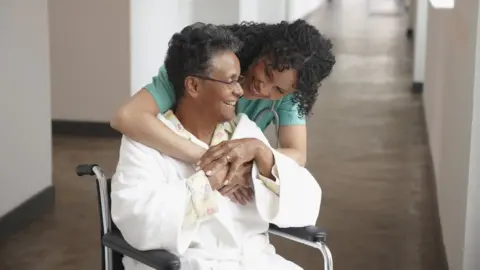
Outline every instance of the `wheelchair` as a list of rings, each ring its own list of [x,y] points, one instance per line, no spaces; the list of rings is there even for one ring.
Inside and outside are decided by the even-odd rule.
[[[119,230],[111,220],[110,211],[110,203],[111,179],[106,177],[101,167],[96,164],[82,164],[77,166],[76,173],[79,176],[96,176],[97,192],[99,210],[101,227],[100,230],[100,235],[102,255],[102,270],[122,270],[124,269],[122,260],[123,256],[127,256],[146,265],[158,270],[179,270],[181,266],[179,257],[165,250],[140,251],[135,249],[124,240]],[[280,228],[270,223],[269,233],[318,249],[322,253],[324,261],[324,270],[333,270],[333,261],[331,253],[326,244],[326,232],[321,229],[314,226],[294,228]]]

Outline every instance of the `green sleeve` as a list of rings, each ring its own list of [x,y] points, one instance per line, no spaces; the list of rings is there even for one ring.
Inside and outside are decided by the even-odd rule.
[[[297,125],[305,125],[306,121],[304,117],[300,117],[298,114],[298,106],[293,102],[292,97],[293,99],[293,94],[291,94],[283,98],[280,104],[276,109],[279,117],[279,122],[280,126]]]
[[[143,87],[153,96],[153,97],[161,113],[163,113],[172,108],[176,101],[175,97],[175,93],[173,87],[168,78],[166,70],[164,66],[160,67],[160,68],[157,76],[153,77],[152,82]]]

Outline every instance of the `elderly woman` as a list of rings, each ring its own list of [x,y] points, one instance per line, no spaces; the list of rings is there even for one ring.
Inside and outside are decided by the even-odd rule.
[[[244,187],[250,187],[253,192],[252,202],[243,205],[234,203],[224,196],[220,195],[219,190],[225,185],[224,180],[228,170],[222,167],[215,176],[207,177],[206,172],[189,163],[123,136],[118,166],[112,181],[112,218],[126,240],[134,247],[141,250],[165,249],[180,256],[183,270],[220,269],[225,270],[302,269],[276,254],[267,234],[270,223],[285,227],[314,225],[318,217],[321,198],[321,189],[310,173],[291,158],[270,147],[262,131],[245,114],[235,115],[236,104],[243,95],[241,69],[236,53],[242,44],[228,29],[211,25],[197,24],[187,27],[172,37],[165,62],[166,69],[171,76],[177,101],[173,109],[157,115],[158,119],[174,134],[205,150],[226,141],[242,143],[235,151],[246,162],[251,163],[251,173],[236,184]],[[127,270],[152,269],[127,257],[123,261]]]
[[[274,113],[265,111],[270,109],[278,115],[279,140],[280,146],[278,151],[290,157],[303,167],[306,161],[306,122],[305,117],[309,115],[316,100],[318,89],[323,79],[329,75],[335,62],[331,42],[314,27],[302,20],[291,22],[282,22],[277,24],[247,23],[219,26],[232,32],[245,44],[236,54],[240,60],[241,73],[246,79],[239,82],[243,89],[243,95],[234,106],[237,114],[244,113],[264,131],[274,120]],[[183,81],[178,78],[179,74],[169,74],[165,66],[160,68],[158,75],[125,104],[119,109],[111,123],[112,127],[131,138],[171,156],[192,164],[199,162],[200,166],[214,174],[218,169],[226,166],[225,157],[231,158],[227,180],[250,172],[251,166],[241,166],[247,163],[238,157],[236,149],[243,146],[243,142],[225,142],[212,149],[205,155],[205,149],[174,133],[155,116],[159,113],[163,113],[176,105],[179,98],[175,89],[183,87]],[[228,79],[224,81],[218,80],[213,84],[233,82]],[[233,180],[230,185],[236,185]]]

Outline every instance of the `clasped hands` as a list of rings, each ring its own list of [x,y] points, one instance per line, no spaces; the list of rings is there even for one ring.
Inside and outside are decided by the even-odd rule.
[[[204,171],[209,179],[212,189],[217,190],[223,195],[227,197],[234,202],[244,205],[253,200],[253,192],[251,174],[253,162],[257,153],[259,146],[262,142],[256,139],[237,139],[222,142],[212,147],[203,155],[198,163],[198,168]]]

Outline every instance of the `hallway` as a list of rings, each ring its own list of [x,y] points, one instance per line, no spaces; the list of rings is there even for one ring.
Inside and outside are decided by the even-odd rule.
[[[318,225],[325,228],[329,234],[328,243],[333,253],[335,270],[367,269],[372,270],[443,270],[433,191],[433,187],[421,98],[410,93],[412,57],[411,42],[405,37],[406,23],[405,18],[388,15],[368,15],[365,0],[333,0],[332,5],[324,4],[308,20],[333,39],[336,50],[337,64],[331,77],[323,84],[313,116],[308,125],[309,149],[307,166],[320,182],[324,196]],[[0,247],[0,270],[47,270],[100,269],[99,228],[94,179],[79,179],[73,171],[78,163],[99,163],[109,174],[114,171],[118,150],[119,140],[60,137],[53,138],[53,174],[56,191],[56,211],[32,224],[23,232],[10,238],[6,245]],[[321,269],[322,262],[318,252],[277,238],[272,238],[280,253],[307,269]],[[374,4],[388,0],[369,0]]]

